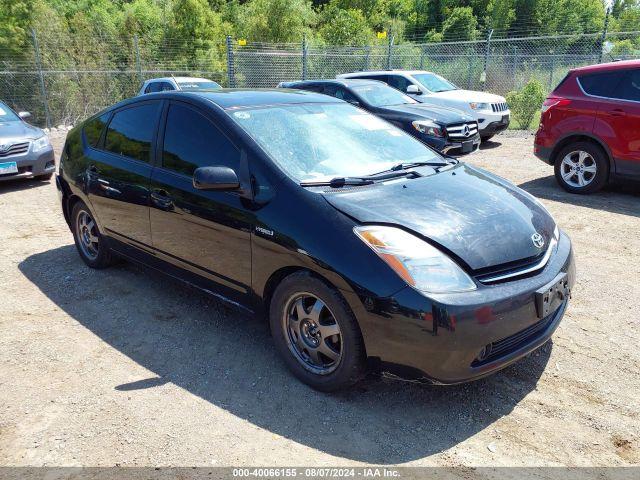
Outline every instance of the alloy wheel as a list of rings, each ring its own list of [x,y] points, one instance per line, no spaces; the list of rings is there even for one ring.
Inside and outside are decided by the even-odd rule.
[[[340,327],[333,314],[322,300],[310,293],[300,293],[291,297],[286,303],[282,320],[282,326],[289,349],[297,360],[308,370],[316,374],[323,375],[331,373],[339,366],[342,356],[343,343]]]
[[[95,260],[99,253],[99,239],[97,231],[97,226],[90,214],[83,210],[78,213],[76,229],[80,247],[83,253],[91,260]]]
[[[589,185],[595,178],[597,174],[597,165],[595,159],[587,152],[580,150],[569,153],[563,158],[560,167],[560,173],[564,182],[568,185],[575,188],[583,188]]]

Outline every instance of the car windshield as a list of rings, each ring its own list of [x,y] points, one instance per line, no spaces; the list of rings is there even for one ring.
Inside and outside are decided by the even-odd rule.
[[[386,85],[369,84],[361,86],[353,87],[352,90],[362,97],[366,102],[375,107],[380,107],[404,104],[418,103],[410,97],[395,89]]]
[[[432,92],[441,92],[455,90],[458,88],[455,85],[443,78],[438,75],[431,73],[422,73],[420,74],[413,74],[412,77],[425,87],[428,90]]]
[[[177,82],[181,90],[186,91],[196,91],[203,90],[220,89],[221,87],[219,84],[213,81],[181,81]]]
[[[289,176],[300,182],[326,181],[338,177],[353,177],[369,175],[386,170],[400,163],[431,162],[446,164],[444,159],[416,139],[377,117],[344,103],[278,105],[230,112],[231,117],[252,137]]]
[[[13,122],[20,121],[20,118],[8,107],[4,103],[0,102],[0,123],[7,122]]]

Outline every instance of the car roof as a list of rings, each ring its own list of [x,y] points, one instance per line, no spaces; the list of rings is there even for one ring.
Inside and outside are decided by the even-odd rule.
[[[146,80],[146,83],[158,81],[169,81],[173,80],[177,82],[188,82],[205,81],[209,82],[213,80],[204,78],[194,77],[185,77],[178,76],[174,77],[162,77],[154,78]]]
[[[593,73],[601,71],[606,71],[623,69],[633,67],[640,67],[640,60],[626,60],[624,61],[619,61],[599,64],[586,66],[577,68],[571,70],[572,72],[583,73]]]
[[[108,108],[109,111],[131,104],[157,99],[181,99],[190,98],[197,101],[208,101],[215,104],[224,109],[240,109],[248,107],[256,107],[273,105],[292,104],[325,103],[344,103],[340,99],[317,93],[301,90],[279,88],[275,89],[230,89],[213,89],[198,91],[174,91],[158,92],[146,95],[133,97],[122,101]]]
[[[413,70],[391,69],[386,70],[364,71],[352,72],[344,74],[337,76],[340,78],[348,78],[353,75],[353,76],[358,75],[383,75],[392,73],[401,74],[407,74],[411,75],[421,73],[434,73],[429,71],[423,70]]]
[[[340,85],[346,87],[351,87],[369,85],[386,85],[385,83],[377,80],[367,79],[338,78],[340,79],[331,79],[309,80],[301,81],[283,82],[284,88],[298,88],[306,85],[331,84]]]

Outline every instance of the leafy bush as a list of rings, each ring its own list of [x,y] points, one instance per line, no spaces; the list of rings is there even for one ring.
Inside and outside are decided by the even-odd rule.
[[[513,91],[508,93],[506,99],[509,105],[513,119],[516,123],[519,129],[526,129],[530,128],[533,119],[540,108],[546,96],[543,85],[537,79],[532,79],[519,91]]]

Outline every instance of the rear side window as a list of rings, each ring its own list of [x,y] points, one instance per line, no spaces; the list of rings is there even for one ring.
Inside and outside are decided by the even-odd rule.
[[[640,102],[640,69],[638,70],[631,70],[626,72],[626,74],[618,86],[613,95],[613,97],[624,100],[628,100]]]
[[[583,90],[589,95],[604,97],[610,97],[612,93],[624,75],[624,71],[612,71],[586,75],[578,77],[578,80]]]
[[[207,118],[189,107],[177,104],[171,104],[167,116],[164,138],[162,166],[165,168],[184,175],[191,176],[198,167],[218,165],[230,167],[235,170],[239,162],[240,153],[237,149],[217,127]]]
[[[160,103],[154,102],[121,110],[115,113],[108,127],[105,140],[105,150],[140,161],[149,162],[150,158],[151,145],[154,132]]]
[[[84,134],[87,142],[92,148],[97,146],[109,116],[109,113],[105,113],[105,114],[90,120],[86,123],[83,129]]]

